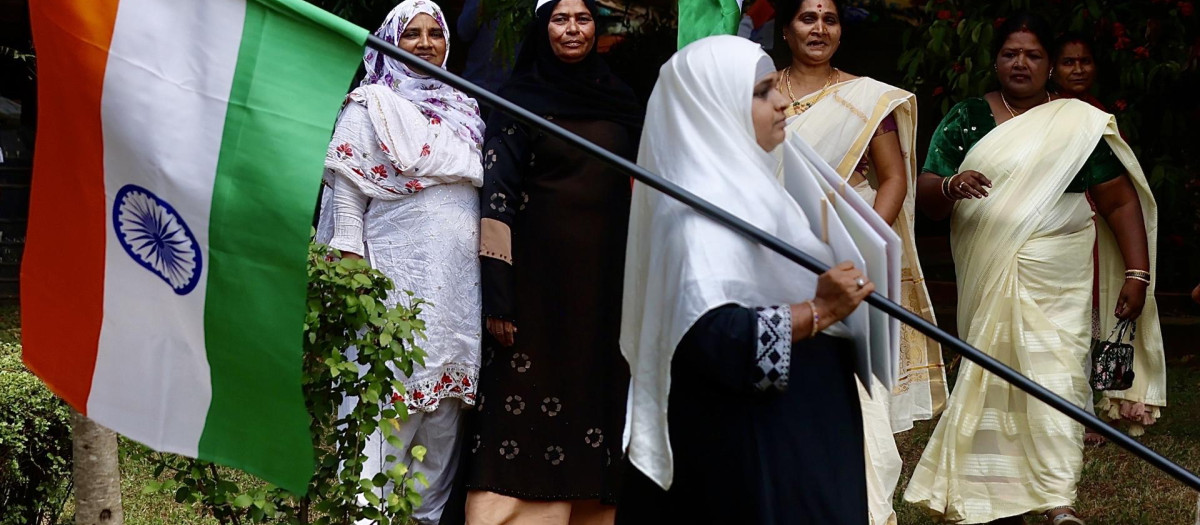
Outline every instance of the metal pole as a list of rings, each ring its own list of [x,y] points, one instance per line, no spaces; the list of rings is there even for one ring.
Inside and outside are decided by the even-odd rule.
[[[526,123],[534,126],[581,149],[628,174],[644,184],[689,206],[701,214],[745,236],[817,274],[823,273],[829,269],[811,256],[662,178],[497,95],[393,45],[372,34],[368,36],[367,45],[423,74],[455,87],[483,103],[505,112]],[[1108,439],[1195,490],[1200,491],[1200,477],[1166,458],[1101,420],[1089,412],[1073,404],[1009,367],[876,292],[867,297],[866,302],[959,353],[976,364],[1087,427],[1094,429]]]

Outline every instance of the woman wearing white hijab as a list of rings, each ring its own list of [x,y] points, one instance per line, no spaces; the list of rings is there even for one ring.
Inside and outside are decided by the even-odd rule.
[[[617,523],[866,524],[867,520],[863,430],[853,366],[853,346],[840,322],[874,289],[859,270],[845,262],[819,277],[665,196],[638,183],[634,190],[627,249],[621,344],[632,374],[625,440],[630,465],[618,510]],[[778,162],[772,153],[784,140],[784,98],[774,87],[777,75],[768,56],[754,43],[730,35],[705,38],[684,48],[663,66],[650,102],[639,154],[639,164],[828,264],[834,263],[832,249],[818,238],[807,216],[775,177]]]
[[[402,448],[391,447],[379,430],[367,438],[368,461],[360,475],[368,478],[400,462],[429,479],[414,517],[419,523],[438,523],[457,467],[462,410],[474,406],[480,362],[481,304],[478,250],[480,224],[477,187],[482,184],[481,143],[483,127],[476,102],[452,87],[412,72],[408,67],[371,49],[363,56],[367,74],[361,85],[349,94],[327,152],[325,182],[327,186],[317,238],[349,257],[364,257],[396,284],[387,301],[391,304],[409,300],[406,290],[429,302],[421,306],[427,338],[419,343],[427,356],[408,376],[396,371],[406,390],[388,397],[395,408],[408,410],[408,421],[397,421]],[[440,8],[428,0],[407,0],[393,9],[376,35],[443,68],[448,54],[448,30]],[[413,463],[410,451],[417,444],[428,449],[422,461]],[[391,483],[376,490],[384,499],[392,490]],[[399,461],[384,461],[391,455]]]

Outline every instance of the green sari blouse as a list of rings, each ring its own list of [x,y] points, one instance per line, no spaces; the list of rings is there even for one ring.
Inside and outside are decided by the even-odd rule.
[[[997,126],[988,101],[982,98],[969,98],[955,105],[941,122],[933,135],[923,170],[944,177],[952,176],[956,174],[967,153],[979,140]],[[1065,191],[1071,193],[1081,193],[1091,186],[1117,178],[1125,172],[1124,167],[1105,140],[1101,139]]]

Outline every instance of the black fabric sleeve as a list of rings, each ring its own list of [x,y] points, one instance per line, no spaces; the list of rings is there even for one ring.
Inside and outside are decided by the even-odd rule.
[[[731,392],[748,392],[786,389],[791,355],[791,331],[790,306],[749,308],[733,305],[725,305],[709,311],[696,321],[682,339],[676,350],[673,367],[676,372],[690,374],[701,381]]]
[[[484,182],[480,194],[481,219],[498,221],[508,228],[509,242],[491,242],[496,245],[512,245],[511,238],[520,234],[512,229],[522,201],[522,177],[530,155],[530,145],[529,136],[523,127],[510,121],[503,124],[485,143],[483,159],[484,169]],[[508,320],[515,320],[515,274],[513,266],[521,261],[481,255],[482,312],[484,316]],[[485,228],[484,234],[491,234],[497,230]]]

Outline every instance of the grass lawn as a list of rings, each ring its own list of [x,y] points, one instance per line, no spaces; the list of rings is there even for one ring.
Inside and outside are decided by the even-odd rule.
[[[1085,465],[1077,506],[1083,517],[1092,525],[1133,525],[1137,524],[1186,525],[1195,521],[1197,494],[1112,444],[1088,449],[1085,454]],[[1169,406],[1159,424],[1149,428],[1142,442],[1193,472],[1200,472],[1200,356],[1184,354],[1168,358]],[[130,525],[215,525],[218,521],[202,515],[199,509],[176,503],[170,494],[144,493],[145,483],[153,478],[153,469],[149,464],[131,454],[134,445],[122,440],[122,491],[126,523]],[[897,510],[901,525],[935,524],[918,508],[903,503],[899,498],[933,428],[933,422],[924,422],[896,438],[906,466],[897,495]],[[0,341],[15,341],[19,339],[19,316],[15,307],[0,307]],[[241,485],[257,483],[251,476],[227,469],[233,481]],[[73,504],[69,502],[60,523],[71,524]],[[1041,523],[1031,518],[1028,523]]]
[[[1091,525],[1190,525],[1196,520],[1197,493],[1170,477],[1160,472],[1114,444],[1085,448],[1085,465],[1078,491],[1077,511]],[[1147,428],[1147,433],[1139,439],[1152,449],[1193,472],[1200,472],[1200,357],[1190,355],[1168,360],[1168,406],[1158,424]],[[935,524],[920,508],[904,503],[900,496],[934,428],[933,422],[917,423],[913,430],[897,436],[897,443],[904,461],[904,470],[896,498],[896,508],[900,523],[906,525]],[[1039,524],[1044,522],[1029,517],[1027,524]]]

